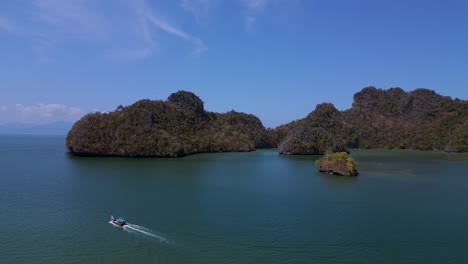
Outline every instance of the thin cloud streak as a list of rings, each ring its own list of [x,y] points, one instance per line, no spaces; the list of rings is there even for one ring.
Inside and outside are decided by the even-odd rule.
[[[213,4],[213,0],[182,0],[180,4],[180,5],[183,9],[191,14],[195,19],[197,23],[202,24],[203,20],[208,14]]]
[[[256,20],[256,18],[252,16],[246,16],[244,20],[245,26],[246,31],[251,32],[249,31],[253,31]]]
[[[3,30],[13,33],[17,33],[17,31],[15,27],[10,20],[7,19],[3,17],[0,17],[0,29]]]
[[[288,13],[295,9],[299,9],[303,0],[243,0],[243,14],[245,30],[248,32],[254,31],[255,27],[261,20],[266,18],[270,21],[276,17],[283,17],[283,19],[288,17]]]
[[[244,0],[245,9],[244,20],[244,26],[246,31],[249,32],[253,31],[257,20],[256,16],[265,9],[269,1],[265,0]]]
[[[74,122],[83,116],[87,112],[83,109],[78,107],[65,105],[65,104],[54,103],[24,104],[19,103],[14,105],[0,105],[0,124],[11,123],[40,124],[44,124],[56,122]]]
[[[54,103],[46,104],[41,103],[41,104],[32,105],[16,104],[13,115],[17,117],[15,121],[20,121],[34,123],[43,123],[59,121],[74,121],[80,117],[85,113],[81,108],[59,104]]]
[[[77,43],[95,48],[104,58],[123,60],[145,59],[151,57],[156,51],[160,50],[158,39],[165,37],[157,29],[176,37],[195,46],[195,50],[191,54],[199,55],[208,49],[201,39],[175,26],[160,16],[155,14],[151,5],[144,0],[113,0],[113,8],[106,8],[100,1],[86,0],[32,0],[29,5],[25,5],[24,12],[30,15],[30,20],[21,19],[22,24],[16,25],[6,18],[0,15],[0,31],[14,33],[30,44],[32,49],[36,54],[36,63],[47,63],[55,60],[54,54],[56,50],[65,49]],[[21,27],[21,32],[17,29]]]
[[[244,1],[246,5],[248,10],[258,11],[259,10],[263,9],[267,4],[267,0],[244,0]]]
[[[74,1],[52,0],[36,0],[34,3],[37,9],[37,15],[39,19],[46,23],[63,31],[63,33],[76,35],[85,34],[83,35],[91,34],[95,37],[102,37],[107,35],[110,30],[109,22],[103,17],[87,6],[85,1]]]
[[[169,24],[165,21],[148,13],[147,16],[150,21],[156,26],[166,32],[174,35],[189,42],[193,43],[196,47],[195,51],[192,54],[199,55],[202,53],[207,50],[207,49],[204,43],[198,38],[186,33],[185,32],[178,29]]]
[[[160,17],[156,16],[146,4],[143,0],[140,5],[136,7],[141,16],[145,18],[155,26],[160,29],[168,33],[178,37],[195,45],[197,47],[193,53],[195,55],[199,55],[208,49],[203,42],[198,38],[179,29],[169,23],[165,20]]]

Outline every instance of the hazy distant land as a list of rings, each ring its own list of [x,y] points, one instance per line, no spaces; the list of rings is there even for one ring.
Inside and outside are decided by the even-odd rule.
[[[73,124],[72,122],[56,122],[44,124],[15,123],[8,123],[0,125],[0,134],[27,134],[31,135],[34,134],[41,135],[39,134],[46,135],[66,135],[71,128]]]

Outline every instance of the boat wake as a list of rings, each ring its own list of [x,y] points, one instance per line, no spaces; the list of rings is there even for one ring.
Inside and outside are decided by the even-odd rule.
[[[109,221],[109,223],[117,227],[121,228],[127,232],[142,236],[149,238],[156,239],[160,241],[158,242],[168,242],[168,239],[163,236],[159,234],[158,234],[152,230],[141,226],[129,223],[125,224],[124,226],[120,226],[111,221]]]

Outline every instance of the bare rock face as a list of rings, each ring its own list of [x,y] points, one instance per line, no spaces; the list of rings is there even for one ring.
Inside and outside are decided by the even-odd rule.
[[[347,152],[343,152],[333,153],[327,152],[322,158],[316,161],[316,165],[319,167],[319,171],[330,174],[345,176],[356,176],[359,174],[357,169],[357,165],[353,159],[347,156]]]

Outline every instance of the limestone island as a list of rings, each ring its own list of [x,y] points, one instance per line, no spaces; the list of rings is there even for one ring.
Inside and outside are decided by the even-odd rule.
[[[280,154],[305,154],[310,155],[323,154],[327,151],[339,152],[357,148],[364,149],[401,149],[431,151],[460,152],[468,152],[468,101],[441,95],[432,90],[420,88],[406,93],[402,88],[379,89],[375,87],[367,87],[354,94],[353,103],[350,109],[340,111],[330,103],[318,104],[315,109],[304,118],[279,126],[274,131],[274,141]]]
[[[79,156],[114,156],[137,157],[179,157],[197,153],[216,152],[229,152],[233,151],[242,152],[252,151],[258,148],[271,147],[267,130],[256,116],[249,114],[232,111],[225,113],[216,113],[205,111],[203,101],[193,93],[185,91],[180,91],[170,95],[167,101],[157,100],[141,100],[129,106],[119,106],[115,111],[107,113],[98,112],[87,114],[73,125],[66,138],[66,146],[71,154]]]
[[[167,100],[154,100],[144,99],[128,106],[118,106],[115,111],[106,113],[99,112],[87,114],[75,123],[67,135],[66,146],[71,154],[81,156],[167,157],[180,157],[192,154],[212,152],[240,152],[251,151],[261,148],[277,148],[279,154],[290,155],[323,155],[327,152],[349,152],[349,149],[390,149],[433,150],[449,152],[468,152],[468,101],[439,95],[435,91],[421,88],[407,93],[400,88],[380,89],[373,87],[366,87],[354,95],[352,107],[346,110],[339,110],[331,103],[320,103],[305,118],[299,119],[272,129],[264,127],[260,119],[254,115],[233,111],[222,113],[209,112],[204,109],[204,102],[196,95],[187,91],[181,91],[171,94]]]
[[[316,161],[316,165],[319,167],[319,171],[330,174],[345,176],[358,176],[357,164],[352,158],[348,156],[346,152],[339,152],[335,153],[327,152],[326,154]]]

